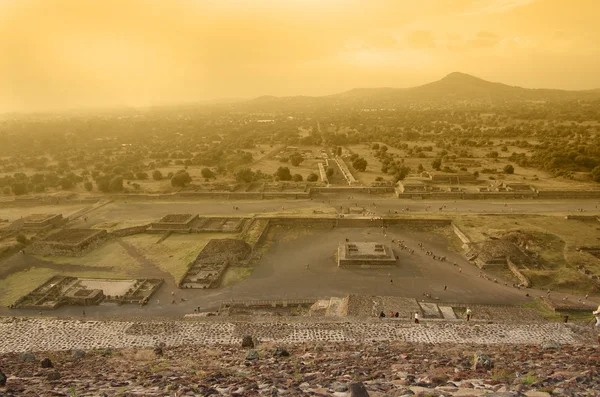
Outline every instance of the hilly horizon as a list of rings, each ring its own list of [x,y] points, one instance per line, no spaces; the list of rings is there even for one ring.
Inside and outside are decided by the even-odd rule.
[[[342,106],[391,106],[411,103],[470,102],[489,103],[550,100],[565,100],[594,98],[600,96],[600,89],[574,90],[551,89],[545,88],[525,88],[517,86],[512,86],[498,82],[491,82],[472,75],[460,72],[453,72],[436,81],[417,86],[402,88],[387,87],[355,88],[339,93],[321,96],[282,96],[264,95],[236,104],[241,106],[246,105],[253,107],[306,107],[331,105]]]

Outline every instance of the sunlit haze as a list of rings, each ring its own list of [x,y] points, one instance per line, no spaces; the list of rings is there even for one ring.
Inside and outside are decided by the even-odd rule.
[[[598,22],[600,3],[596,0],[386,0],[262,0],[258,1],[148,0],[0,0],[0,111],[5,112],[117,106],[142,106],[200,101],[224,98],[248,98],[261,95],[327,95],[358,87],[407,87],[434,81],[453,71],[468,73],[487,80],[533,88],[587,89],[600,87],[600,26]]]

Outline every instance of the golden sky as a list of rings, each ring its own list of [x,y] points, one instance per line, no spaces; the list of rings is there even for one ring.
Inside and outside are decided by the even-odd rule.
[[[239,98],[263,95],[325,95],[353,88],[382,86],[403,87],[417,85],[436,80],[453,71],[469,73],[488,80],[529,87],[583,89],[600,87],[600,0],[147,0],[0,0],[0,112],[123,105],[140,106],[221,98]]]

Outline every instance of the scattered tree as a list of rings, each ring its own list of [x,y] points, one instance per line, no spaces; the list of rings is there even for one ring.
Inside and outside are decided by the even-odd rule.
[[[441,168],[442,162],[441,158],[437,158],[433,160],[431,164],[433,169],[439,171]]]
[[[304,161],[304,157],[300,154],[298,153],[294,153],[290,158],[290,163],[294,166],[298,166]]]
[[[113,192],[122,191],[123,189],[123,178],[120,176],[115,176],[110,180],[109,189],[109,190]]]
[[[306,180],[309,182],[317,182],[319,178],[317,174],[315,173],[311,173],[307,176]]]
[[[92,191],[93,187],[93,185],[90,181],[86,181],[84,184],[84,188],[89,192]]]
[[[192,181],[192,179],[188,172],[186,171],[181,170],[176,173],[176,174],[172,176],[171,181],[171,185],[174,187],[184,187]]]
[[[600,183],[600,165],[598,166],[597,166],[591,171],[591,175],[593,180]]]
[[[514,168],[511,164],[508,164],[503,168],[503,172],[506,174],[514,174]]]
[[[163,179],[163,175],[160,170],[155,170],[152,175],[153,179],[158,181]]]
[[[363,172],[365,171],[367,166],[367,162],[364,158],[360,157],[354,160],[352,164],[353,168],[354,168],[359,171]]]
[[[206,178],[207,179],[211,178],[215,178],[215,173],[210,169],[206,167],[202,169],[201,172],[202,177]]]
[[[255,175],[253,171],[249,168],[243,168],[239,170],[235,173],[235,178],[237,182],[241,182],[250,183],[254,179]]]
[[[295,182],[299,182],[303,181],[303,178],[301,174],[295,174],[292,176],[292,180]]]
[[[286,181],[292,180],[292,176],[289,168],[287,167],[279,167],[277,171],[276,171],[274,175],[277,180]]]
[[[30,242],[29,241],[26,236],[22,234],[18,234],[16,238],[16,241],[21,244],[26,245]]]

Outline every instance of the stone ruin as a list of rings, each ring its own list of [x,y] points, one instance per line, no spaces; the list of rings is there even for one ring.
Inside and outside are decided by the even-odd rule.
[[[201,289],[218,287],[223,275],[229,266],[246,260],[252,251],[251,246],[242,240],[234,239],[211,239],[208,243],[198,255],[195,260],[188,265],[188,270],[179,284],[179,288],[197,288]]]
[[[238,233],[241,231],[244,224],[246,220],[245,218],[228,218],[212,217],[210,218],[204,218],[200,219],[200,223],[195,229],[195,231],[200,232],[208,232],[231,233]]]
[[[396,259],[393,251],[390,246],[378,243],[368,242],[356,242],[354,243],[341,243],[338,248],[338,254],[337,256],[338,266],[392,266],[396,265]]]
[[[474,262],[480,269],[493,265],[508,265],[508,260],[519,266],[526,265],[531,262],[531,258],[516,244],[510,241],[503,239],[493,239],[477,244],[472,244],[470,248],[465,255],[469,261]]]
[[[105,303],[122,304],[126,303],[143,304],[147,303],[152,294],[159,288],[163,281],[162,279],[115,280],[105,279],[90,279],[62,276],[54,276],[28,294],[17,300],[14,305],[15,308],[36,309],[55,309],[63,305],[84,306],[98,305]]]
[[[32,214],[20,220],[22,223],[21,229],[25,231],[45,232],[58,227],[62,226],[66,221],[61,214]]]
[[[230,233],[240,233],[246,220],[245,218],[219,217],[211,217],[201,218],[196,214],[167,214],[157,222],[152,223],[147,232],[164,232],[187,233],[217,232]]]
[[[157,222],[152,223],[149,231],[168,232],[172,232],[187,233],[191,232],[192,227],[194,222],[198,220],[198,215],[186,214],[167,214]]]
[[[108,234],[106,230],[85,229],[61,229],[46,236],[34,241],[26,250],[28,253],[33,254],[59,256],[79,256],[92,249],[103,242],[108,238]]]

